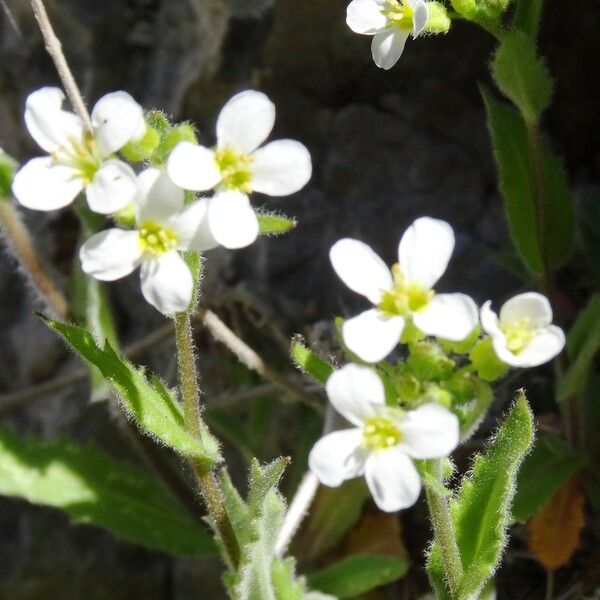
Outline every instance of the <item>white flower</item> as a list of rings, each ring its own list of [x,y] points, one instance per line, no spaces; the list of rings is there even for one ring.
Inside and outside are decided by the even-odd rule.
[[[374,36],[371,48],[374,61],[378,67],[387,70],[393,67],[402,55],[406,41],[411,34],[414,39],[424,30],[428,20],[428,12],[427,3],[422,0],[352,0],[347,9],[347,24],[356,33]]]
[[[91,115],[93,132],[87,131],[81,119],[74,114],[63,110],[64,93],[59,88],[45,87],[30,94],[26,101],[25,124],[38,145],[50,155],[29,160],[16,175],[13,185],[13,191],[18,201],[28,208],[47,211],[61,208],[71,203],[84,188],[89,206],[95,212],[106,214],[113,213],[127,205],[136,193],[135,173],[126,163],[114,158],[114,154],[129,142],[143,136],[146,128],[142,109],[128,93],[120,91],[107,94],[96,103]]]
[[[140,266],[141,286],[142,292],[147,301],[164,314],[170,314],[186,310],[192,298],[193,286],[192,274],[179,251],[191,250],[200,252],[218,246],[207,226],[207,201],[200,200],[184,207],[184,191],[172,183],[167,175],[158,169],[152,168],[141,173],[137,179],[138,192],[134,200],[137,228],[133,230],[109,229],[94,235],[81,246],[80,255],[83,271],[100,280],[111,281],[124,277]]]
[[[453,341],[463,340],[474,330],[478,319],[478,309],[473,300],[464,294],[435,294],[432,288],[445,271],[454,248],[454,236],[452,228],[444,221],[424,217],[416,220],[403,235],[398,248],[399,263],[389,269],[378,255],[367,245],[360,241],[346,238],[336,242],[330,251],[330,259],[337,274],[350,289],[366,297],[376,307],[345,321],[342,332],[344,341],[348,348],[363,360],[370,362],[376,362],[386,357],[398,342],[408,319],[425,334]]]
[[[527,292],[513,297],[502,306],[499,317],[491,308],[491,301],[486,302],[481,310],[481,322],[483,330],[491,336],[494,350],[498,358],[508,365],[515,367],[534,367],[549,361],[561,352],[565,345],[565,336],[563,330],[552,324],[552,309],[547,298],[539,293]]]
[[[326,386],[328,396],[335,409],[356,427],[327,434],[316,443],[309,456],[309,467],[323,485],[338,487],[343,481],[363,475],[378,507],[383,511],[392,512],[408,507],[415,503],[420,493],[421,485],[420,478],[411,459],[429,459],[447,456],[457,446],[459,439],[459,422],[457,417],[447,409],[435,403],[429,403],[407,412],[386,406],[383,384],[377,375],[367,367],[350,364],[333,373],[328,380]]]
[[[241,247],[252,243],[258,233],[257,219],[247,199],[243,200],[242,195],[258,192],[273,196],[284,196],[297,192],[308,182],[312,173],[310,154],[304,145],[299,142],[287,139],[274,141],[260,147],[272,130],[275,119],[275,107],[265,94],[250,90],[235,95],[227,102],[219,114],[216,127],[217,145],[211,149],[188,142],[180,142],[170,154],[168,161],[168,171],[172,180],[182,188],[197,191],[215,189],[216,193],[209,207],[209,218],[211,230],[219,243],[227,247]],[[236,196],[226,196],[224,192],[236,192]]]

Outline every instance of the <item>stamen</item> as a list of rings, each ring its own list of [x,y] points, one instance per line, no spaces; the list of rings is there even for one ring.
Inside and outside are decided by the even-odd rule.
[[[232,149],[224,148],[215,150],[215,159],[221,172],[222,177],[221,186],[226,189],[233,190],[238,190],[248,194],[252,192],[251,181],[251,170],[250,166],[254,159],[250,154],[242,154]]]
[[[400,443],[402,437],[399,429],[391,418],[384,416],[375,416],[367,420],[363,428],[363,445],[372,450],[379,450],[393,447]]]
[[[139,232],[139,243],[143,251],[154,256],[160,256],[176,248],[179,243],[179,238],[175,232],[167,228],[165,228],[154,222],[149,221],[142,223]]]
[[[535,332],[532,327],[531,319],[529,317],[525,317],[520,320],[509,324],[503,325],[501,328],[505,335],[507,340],[507,348],[514,354],[518,354],[524,350],[535,337]]]
[[[395,26],[403,30],[412,31],[413,29],[413,18],[414,12],[411,6],[405,3],[404,0],[387,0],[382,10],[382,12],[388,21],[388,26]]]
[[[407,283],[399,264],[395,264],[392,268],[392,273],[394,281],[394,289],[385,291],[379,304],[378,308],[383,312],[390,315],[405,315],[419,310],[426,306],[434,295],[434,291],[424,288],[416,283]]]

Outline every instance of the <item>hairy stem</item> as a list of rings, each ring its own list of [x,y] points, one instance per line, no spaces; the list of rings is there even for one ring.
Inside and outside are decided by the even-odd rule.
[[[17,210],[7,199],[0,198],[0,226],[8,244],[31,283],[46,304],[56,316],[64,319],[67,315],[69,310],[67,301],[63,294],[50,277],[42,265],[29,234]]]
[[[189,313],[177,313],[175,317],[175,329],[178,358],[180,385],[186,427],[191,434],[200,439],[208,432],[201,416],[199,389],[192,335],[191,319]],[[210,516],[227,552],[229,561],[233,568],[237,568],[240,558],[239,545],[232,526],[224,507],[220,489],[216,479],[210,467],[197,460],[192,460],[192,466],[201,492]]]
[[[426,491],[427,502],[435,539],[441,552],[445,570],[447,583],[453,600],[458,598],[457,594],[463,575],[463,569],[455,533],[452,523],[449,505],[446,497],[427,486]],[[440,483],[443,483],[442,470],[442,464],[440,460],[434,460],[435,474]]]
[[[63,53],[61,43],[55,33],[42,0],[30,0],[31,5],[43,37],[46,49],[53,61],[65,89],[65,91],[74,110],[83,122],[86,128],[91,131],[92,129],[91,119],[76,82]]]

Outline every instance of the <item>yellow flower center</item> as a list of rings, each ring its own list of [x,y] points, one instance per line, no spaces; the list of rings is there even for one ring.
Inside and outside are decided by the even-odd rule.
[[[384,416],[375,416],[368,419],[363,426],[363,443],[365,447],[371,450],[378,450],[387,449],[395,446],[400,443],[402,436],[400,431],[396,424],[389,418]]]
[[[237,190],[248,194],[252,192],[251,181],[251,165],[254,159],[250,154],[242,154],[230,148],[224,148],[215,150],[215,159],[222,176],[221,187],[230,190]]]
[[[139,243],[144,253],[156,256],[160,256],[176,248],[179,243],[179,238],[175,232],[152,221],[148,221],[141,224],[139,231]]]
[[[51,154],[55,163],[73,168],[77,172],[77,176],[87,184],[91,183],[96,173],[102,164],[103,160],[98,150],[97,145],[92,133],[86,132],[81,140],[73,138],[69,138],[69,144],[60,147]]]
[[[532,326],[531,320],[529,317],[525,317],[520,320],[512,323],[500,326],[506,337],[507,343],[507,348],[514,354],[518,354],[526,348],[535,337],[535,332]]]
[[[419,310],[426,306],[434,295],[433,290],[424,288],[418,284],[407,282],[402,272],[399,264],[395,264],[392,268],[392,273],[394,281],[394,288],[391,290],[386,290],[383,295],[378,307],[384,313],[391,315],[406,315]]]
[[[413,20],[414,10],[403,0],[387,0],[382,10],[382,12],[388,21],[388,26],[395,26],[406,31],[412,31],[414,27]]]

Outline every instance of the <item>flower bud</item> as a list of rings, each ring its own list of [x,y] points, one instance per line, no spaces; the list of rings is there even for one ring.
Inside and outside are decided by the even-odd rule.
[[[444,34],[448,32],[451,25],[451,21],[444,5],[436,1],[427,2],[428,16],[427,22],[423,31],[426,33],[437,34]]]
[[[437,343],[421,341],[411,346],[410,351],[410,355],[406,361],[411,373],[421,381],[438,381],[448,378],[452,373],[455,366],[454,361],[447,357],[444,353],[442,349]]]
[[[497,357],[493,348],[492,339],[488,337],[481,340],[475,345],[471,351],[470,356],[471,361],[479,376],[486,381],[495,381],[505,374],[509,367]]]

